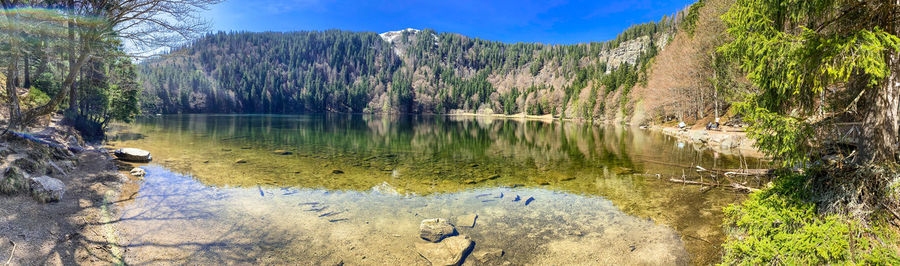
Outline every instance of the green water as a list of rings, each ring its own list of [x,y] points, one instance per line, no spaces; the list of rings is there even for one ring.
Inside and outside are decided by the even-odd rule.
[[[208,238],[228,226],[257,219],[270,219],[269,225],[284,224],[278,229],[237,230],[242,237],[221,247],[234,247],[264,231],[278,230],[281,235],[293,235],[302,240],[284,240],[279,246],[243,255],[253,263],[283,263],[293,261],[380,263],[406,262],[423,263],[417,256],[383,257],[380,253],[403,253],[415,240],[416,223],[427,216],[450,217],[476,212],[485,223],[462,233],[472,236],[478,247],[493,246],[506,250],[504,260],[514,263],[566,263],[565,258],[579,258],[598,263],[679,263],[706,264],[716,262],[724,236],[721,229],[722,207],[741,201],[745,195],[718,189],[707,190],[668,182],[670,176],[699,178],[694,166],[724,169],[764,165],[759,160],[734,154],[721,154],[647,130],[559,121],[533,121],[435,116],[310,115],[304,116],[247,115],[180,115],[143,118],[133,125],[118,125],[108,143],[112,148],[133,147],[148,150],[155,156],[145,179],[135,183],[136,200],[122,206],[135,222],[123,224],[143,233],[132,238],[135,242],[159,242],[148,235],[160,235],[178,245],[178,238],[196,239],[199,235],[183,236],[183,230],[152,232],[146,228],[186,228],[209,222],[206,226],[190,230]],[[140,219],[141,215],[167,216],[162,210],[209,214],[195,218],[166,220]],[[316,253],[294,245],[343,240],[363,247],[344,250],[324,242]],[[304,202],[340,206],[338,211],[311,213],[298,209]],[[336,233],[356,226],[371,226],[372,234],[346,233],[334,240]],[[623,252],[608,252],[598,247],[570,254],[575,247],[606,246],[618,243]],[[174,194],[189,200],[170,201],[146,195]],[[500,240],[513,236],[522,237],[522,247]],[[173,253],[166,249],[140,246],[150,253]],[[402,247],[395,250],[372,250],[373,245]],[[185,183],[200,189],[180,191]],[[761,180],[737,180],[756,186]],[[319,217],[322,223],[297,221]],[[533,204],[524,205],[526,199],[534,197]],[[382,239],[371,234],[395,236]],[[332,232],[319,236],[311,232]]]

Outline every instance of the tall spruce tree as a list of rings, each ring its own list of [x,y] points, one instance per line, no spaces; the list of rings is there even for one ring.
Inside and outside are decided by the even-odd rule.
[[[900,46],[898,16],[900,1],[816,0],[739,0],[723,17],[734,40],[721,48],[722,52],[739,59],[750,80],[759,88],[759,93],[752,96],[740,106],[751,126],[750,133],[756,138],[761,149],[790,165],[797,165],[808,161],[811,151],[830,141],[839,141],[834,134],[822,134],[840,124],[861,123],[861,133],[856,139],[857,163],[880,163],[896,161],[897,143],[900,136],[898,106],[900,102]]]

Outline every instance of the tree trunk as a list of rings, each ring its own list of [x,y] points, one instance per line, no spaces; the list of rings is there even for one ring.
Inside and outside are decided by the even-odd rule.
[[[877,90],[867,94],[867,102],[861,104],[864,117],[862,133],[860,140],[860,152],[862,159],[876,163],[897,161],[898,143],[900,139],[900,54],[893,52],[888,56],[889,76]]]
[[[76,46],[78,45],[75,41],[75,21],[73,20],[68,22],[68,37],[70,44],[69,58],[70,72],[74,71],[74,66],[76,63]],[[64,91],[67,87],[70,91],[69,94],[69,108],[72,109],[76,108],[77,104],[77,93],[75,84],[73,82],[63,87],[61,91]],[[74,1],[69,1],[69,8],[74,8]]]
[[[19,104],[18,93],[16,87],[15,80],[12,78],[17,75],[16,71],[17,67],[17,59],[15,54],[11,55],[11,56],[7,71],[6,88],[8,96],[7,102],[9,110],[9,116],[8,127],[14,129],[18,129],[20,124],[19,125],[18,120],[21,116],[21,112]]]
[[[13,82],[13,88],[20,87],[21,82],[18,73],[17,69],[13,69],[12,73],[13,74],[7,78],[12,78]],[[16,68],[18,64],[18,59],[17,57],[13,57],[9,59],[13,61],[15,61],[10,65],[15,65]]]
[[[31,75],[30,68],[29,59],[28,55],[23,57],[24,65],[24,87],[26,88],[30,88],[31,86]]]

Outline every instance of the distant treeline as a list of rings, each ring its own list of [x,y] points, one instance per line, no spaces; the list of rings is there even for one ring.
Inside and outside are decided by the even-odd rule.
[[[560,113],[576,100],[580,91],[591,84],[594,98],[619,89],[629,89],[637,83],[648,62],[656,53],[656,39],[664,33],[674,33],[675,19],[665,18],[661,21],[632,26],[612,41],[569,45],[549,45],[534,43],[503,43],[430,30],[404,31],[390,43],[376,33],[333,30],[319,32],[259,33],[236,32],[211,34],[169,54],[144,61],[139,68],[143,90],[142,109],[150,113],[246,113],[383,112],[443,113],[456,109],[472,110],[489,108],[496,112],[512,113],[525,112],[536,114]],[[608,69],[601,52],[616,48],[623,43],[649,35],[649,43],[634,64],[623,64],[614,69]],[[518,79],[531,80],[527,87],[498,86],[498,78],[511,75]]]

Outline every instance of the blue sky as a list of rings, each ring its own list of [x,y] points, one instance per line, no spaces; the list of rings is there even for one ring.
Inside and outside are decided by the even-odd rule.
[[[668,0],[660,1],[638,0],[603,1],[568,1],[560,0],[538,1],[525,0],[513,1],[480,1],[460,0],[454,1],[358,0],[228,0],[209,10],[206,15],[211,21],[214,31],[286,31],[339,29],[344,30],[382,32],[410,28],[422,29],[429,28],[442,32],[452,32],[483,39],[508,42],[535,42],[555,44],[566,44],[609,40],[632,24],[659,20],[664,15],[672,15],[696,0]]]

